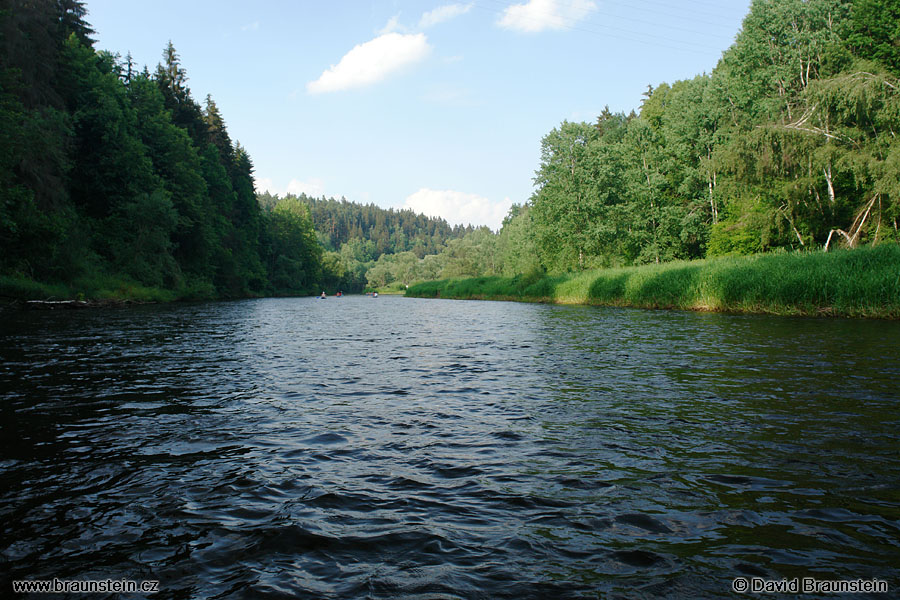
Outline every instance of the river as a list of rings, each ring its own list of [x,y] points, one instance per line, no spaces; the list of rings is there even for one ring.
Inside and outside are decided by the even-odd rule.
[[[727,597],[735,579],[885,579],[896,594],[900,578],[900,322],[792,318],[485,302],[350,296],[338,299],[272,299],[66,311],[0,312],[0,595],[9,595],[13,579],[159,580],[158,598],[586,598]]]

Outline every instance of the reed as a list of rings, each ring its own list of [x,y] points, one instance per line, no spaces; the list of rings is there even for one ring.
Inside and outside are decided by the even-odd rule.
[[[883,244],[878,246],[828,252],[790,252],[728,257],[551,275],[534,274],[511,277],[491,277],[423,282],[410,286],[406,296],[436,298],[483,299],[699,310],[728,312],[884,318],[900,319],[900,245]]]

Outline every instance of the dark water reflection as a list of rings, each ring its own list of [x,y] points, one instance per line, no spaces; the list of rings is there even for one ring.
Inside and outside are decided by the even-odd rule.
[[[52,313],[0,313],[0,595],[9,594],[11,579],[160,579],[160,598],[219,597],[527,598],[728,596],[735,576],[887,579],[895,594],[900,584],[900,364],[900,323],[776,318],[454,301],[348,297],[340,300],[287,299]]]

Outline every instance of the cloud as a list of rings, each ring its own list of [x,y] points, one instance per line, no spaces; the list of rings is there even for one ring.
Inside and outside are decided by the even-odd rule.
[[[312,178],[307,181],[301,181],[296,179],[292,179],[287,186],[287,193],[296,195],[305,194],[308,196],[317,197],[324,195],[324,181],[318,178]]]
[[[273,194],[279,193],[273,183],[272,179],[268,178],[255,178],[255,191],[258,193],[263,193],[267,192]]]
[[[296,179],[292,179],[286,187],[276,186],[271,178],[258,178],[256,181],[256,191],[260,193],[267,192],[274,195],[284,196],[288,194],[298,195],[302,193],[312,197],[320,197],[324,195],[324,181],[318,178],[311,178],[307,181],[303,181]]]
[[[426,188],[422,188],[406,198],[403,207],[428,216],[445,218],[451,225],[459,224],[463,225],[472,224],[477,226],[486,225],[495,231],[499,229],[511,205],[511,201],[508,197],[499,202],[493,202],[484,197],[474,194],[450,190],[433,190]]]
[[[383,28],[377,32],[378,35],[382,35],[394,32],[403,31],[407,29],[401,25],[400,25],[399,21],[400,13],[391,17]]]
[[[323,73],[317,80],[309,82],[306,87],[309,94],[332,92],[362,87],[376,83],[405,67],[424,60],[429,54],[431,49],[424,34],[411,34],[387,33],[367,42],[356,46],[345,55],[337,65],[333,65]]]
[[[522,32],[538,32],[546,30],[558,30],[570,27],[598,8],[593,0],[531,0],[526,4],[518,4],[507,7],[497,24],[501,27]]]
[[[241,28],[242,31],[258,31],[260,26],[259,20],[254,22],[243,26]]]
[[[423,29],[430,27],[449,20],[466,13],[472,8],[473,3],[467,4],[452,4],[440,6],[423,14],[419,23],[419,27]]]

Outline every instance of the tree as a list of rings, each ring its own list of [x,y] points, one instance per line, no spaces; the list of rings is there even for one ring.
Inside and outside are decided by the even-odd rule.
[[[593,143],[601,136],[596,128],[584,123],[572,123],[564,121],[558,129],[553,129],[541,142],[541,163],[534,180],[538,190],[531,199],[537,236],[542,258],[550,269],[565,270],[570,264],[584,269],[586,256],[597,254],[592,234],[593,224],[604,217],[595,179],[596,160],[592,152]]]
[[[130,80],[127,87],[131,104],[137,114],[137,130],[151,160],[154,172],[161,181],[170,198],[177,215],[177,223],[172,235],[172,253],[186,276],[199,281],[211,281],[213,276],[212,254],[219,241],[214,231],[216,218],[209,200],[208,188],[202,173],[202,160],[186,131],[173,123],[171,113],[165,107],[163,95],[156,84],[146,74],[136,74]]]
[[[847,37],[850,46],[858,57],[879,62],[895,76],[900,76],[900,5],[896,0],[855,0],[852,5],[850,31]]]
[[[231,178],[234,197],[231,214],[227,215],[232,227],[231,237],[226,242],[235,258],[241,279],[246,281],[247,291],[256,294],[262,293],[265,286],[265,272],[259,255],[259,242],[261,222],[261,213],[259,205],[256,200],[252,161],[247,151],[237,143],[232,152],[232,173]]]
[[[211,95],[207,95],[206,100],[206,106],[202,116],[205,125],[204,136],[204,142],[212,144],[217,148],[220,156],[226,164],[231,161],[235,160],[234,151],[231,140],[220,112]]]
[[[116,271],[129,274],[145,285],[158,285],[164,281],[172,285],[178,278],[168,252],[169,244],[141,243],[137,248],[149,253],[162,252],[166,258],[146,257],[145,264],[152,264],[166,272],[131,268],[138,261],[128,228],[123,232],[123,219],[139,215],[133,207],[153,208],[149,213],[160,218],[147,223],[147,227],[160,227],[160,232],[141,231],[151,238],[167,237],[171,230],[169,216],[172,203],[159,178],[154,174],[152,162],[141,139],[136,114],[127,95],[127,90],[117,76],[115,57],[107,53],[97,53],[83,45],[73,32],[61,52],[63,98],[73,111],[74,153],[75,159],[69,182],[70,197],[75,207],[86,220],[83,224],[91,228],[92,245],[95,252]]]
[[[268,217],[268,228],[272,246],[268,249],[267,264],[270,280],[274,291],[280,294],[313,292],[321,277],[322,261],[322,251],[317,242],[308,209],[305,204],[294,198],[287,198],[278,203]]]
[[[155,76],[156,82],[163,94],[166,107],[172,114],[173,122],[186,130],[196,145],[201,148],[204,144],[208,128],[199,105],[193,99],[187,84],[188,78],[185,70],[181,65],[180,60],[171,39],[163,53],[163,62],[158,65]]]
[[[58,27],[60,39],[66,39],[73,34],[84,47],[92,48],[94,41],[91,37],[95,32],[85,19],[88,12],[84,4],[81,0],[55,0],[58,13]]]
[[[511,276],[533,272],[541,269],[535,237],[534,228],[530,205],[520,205],[514,204],[503,222],[497,241],[500,267],[498,272],[505,276]]]

